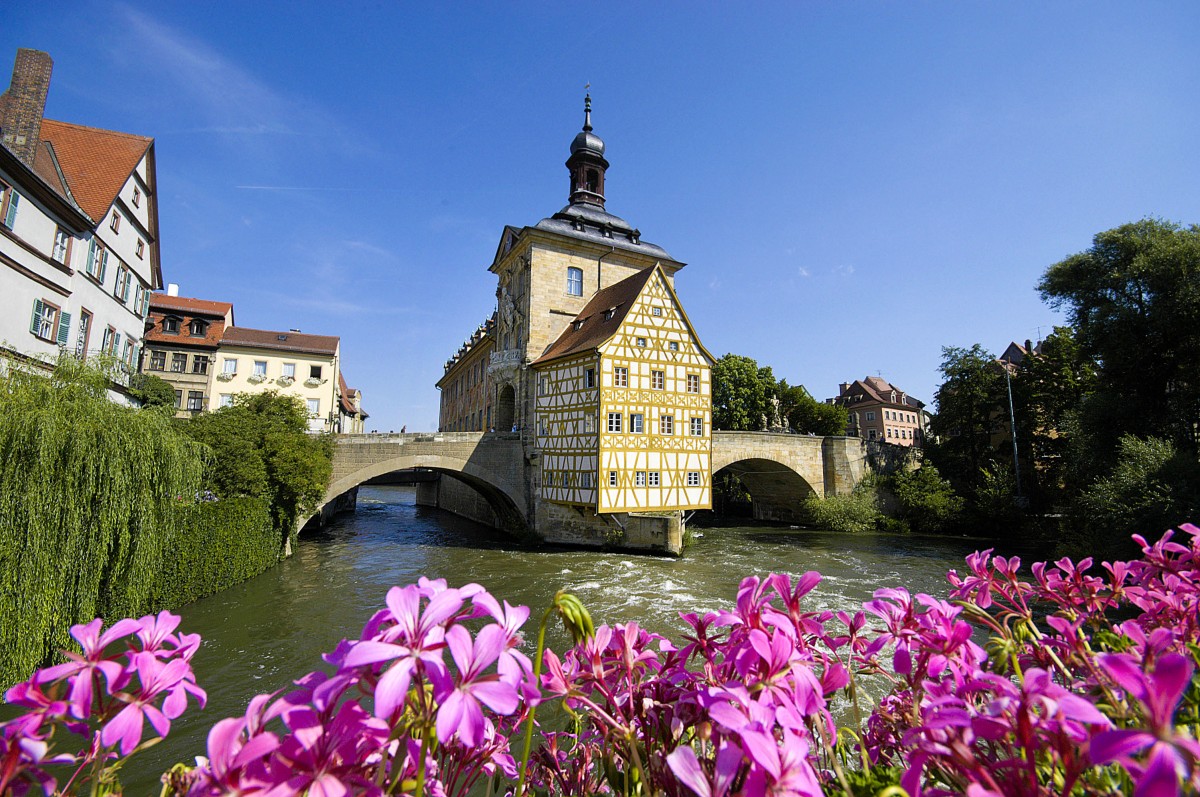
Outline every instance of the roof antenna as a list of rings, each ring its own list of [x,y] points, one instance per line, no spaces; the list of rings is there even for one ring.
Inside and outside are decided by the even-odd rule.
[[[592,128],[590,115],[591,115],[590,83],[590,81],[585,86],[585,121],[582,130],[591,132]]]

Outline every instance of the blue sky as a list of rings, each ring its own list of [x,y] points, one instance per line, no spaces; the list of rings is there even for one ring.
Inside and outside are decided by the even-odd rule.
[[[1200,3],[1088,3],[866,2],[830,3],[366,3],[265,2],[143,3],[6,0],[0,30],[0,72],[7,75],[18,46],[47,50],[55,62],[48,117],[156,137],[163,274],[187,296],[233,301],[239,325],[340,335],[346,378],[363,391],[372,429],[435,429],[442,362],[494,307],[494,279],[487,270],[504,224],[532,225],[566,204],[568,144],[581,125],[583,84],[591,82],[595,129],[608,145],[607,207],[688,265],[676,279],[681,299],[711,352],[747,354],[821,399],[836,394],[838,383],[878,373],[920,399],[932,400],[942,346],[980,343],[997,354],[1012,340],[1036,339],[1062,320],[1035,293],[1045,267],[1089,246],[1094,233],[1145,216],[1198,223]]]

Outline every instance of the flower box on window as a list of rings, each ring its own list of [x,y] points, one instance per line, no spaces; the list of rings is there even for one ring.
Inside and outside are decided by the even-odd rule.
[[[247,377],[247,381],[252,384],[258,384],[262,383],[266,381],[266,375],[258,373],[253,373]]]
[[[287,387],[293,384],[295,380],[290,376],[280,376],[276,381],[280,386]]]
[[[304,384],[306,387],[313,388],[318,387],[325,381],[314,377],[309,378],[305,379]]]
[[[232,380],[235,375],[235,372],[221,372],[216,375],[218,380],[226,382]]]

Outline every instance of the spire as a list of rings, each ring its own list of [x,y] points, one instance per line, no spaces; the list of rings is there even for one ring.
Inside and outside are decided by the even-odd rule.
[[[576,135],[570,147],[571,154],[566,165],[571,175],[571,186],[569,200],[571,204],[585,203],[604,207],[604,181],[605,171],[609,165],[604,156],[605,146],[603,140],[592,132],[590,91],[585,96],[585,116],[582,131]]]

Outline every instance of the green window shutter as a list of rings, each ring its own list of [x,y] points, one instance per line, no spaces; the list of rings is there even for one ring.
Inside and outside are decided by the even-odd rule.
[[[98,280],[103,283],[105,279],[106,270],[108,258],[108,253],[107,248],[101,251],[100,260],[99,272],[97,276]]]
[[[15,218],[20,198],[20,195],[14,190],[10,190],[10,197],[9,204],[3,224],[11,230],[15,222]]]
[[[95,275],[96,245],[95,240],[93,239],[89,241],[89,246],[86,271],[89,275]]]
[[[120,351],[121,337],[121,333],[114,333],[112,340],[112,348],[111,352],[113,356],[119,356]]]
[[[127,270],[125,276],[125,282],[121,297],[123,302],[128,302],[130,291],[130,286],[133,280],[132,273]]]
[[[69,331],[71,314],[64,311],[60,313],[60,318],[57,333],[57,343],[61,346],[67,346],[69,341]]]
[[[35,299],[33,305],[33,312],[30,330],[33,335],[38,335],[44,306],[40,299]]]

